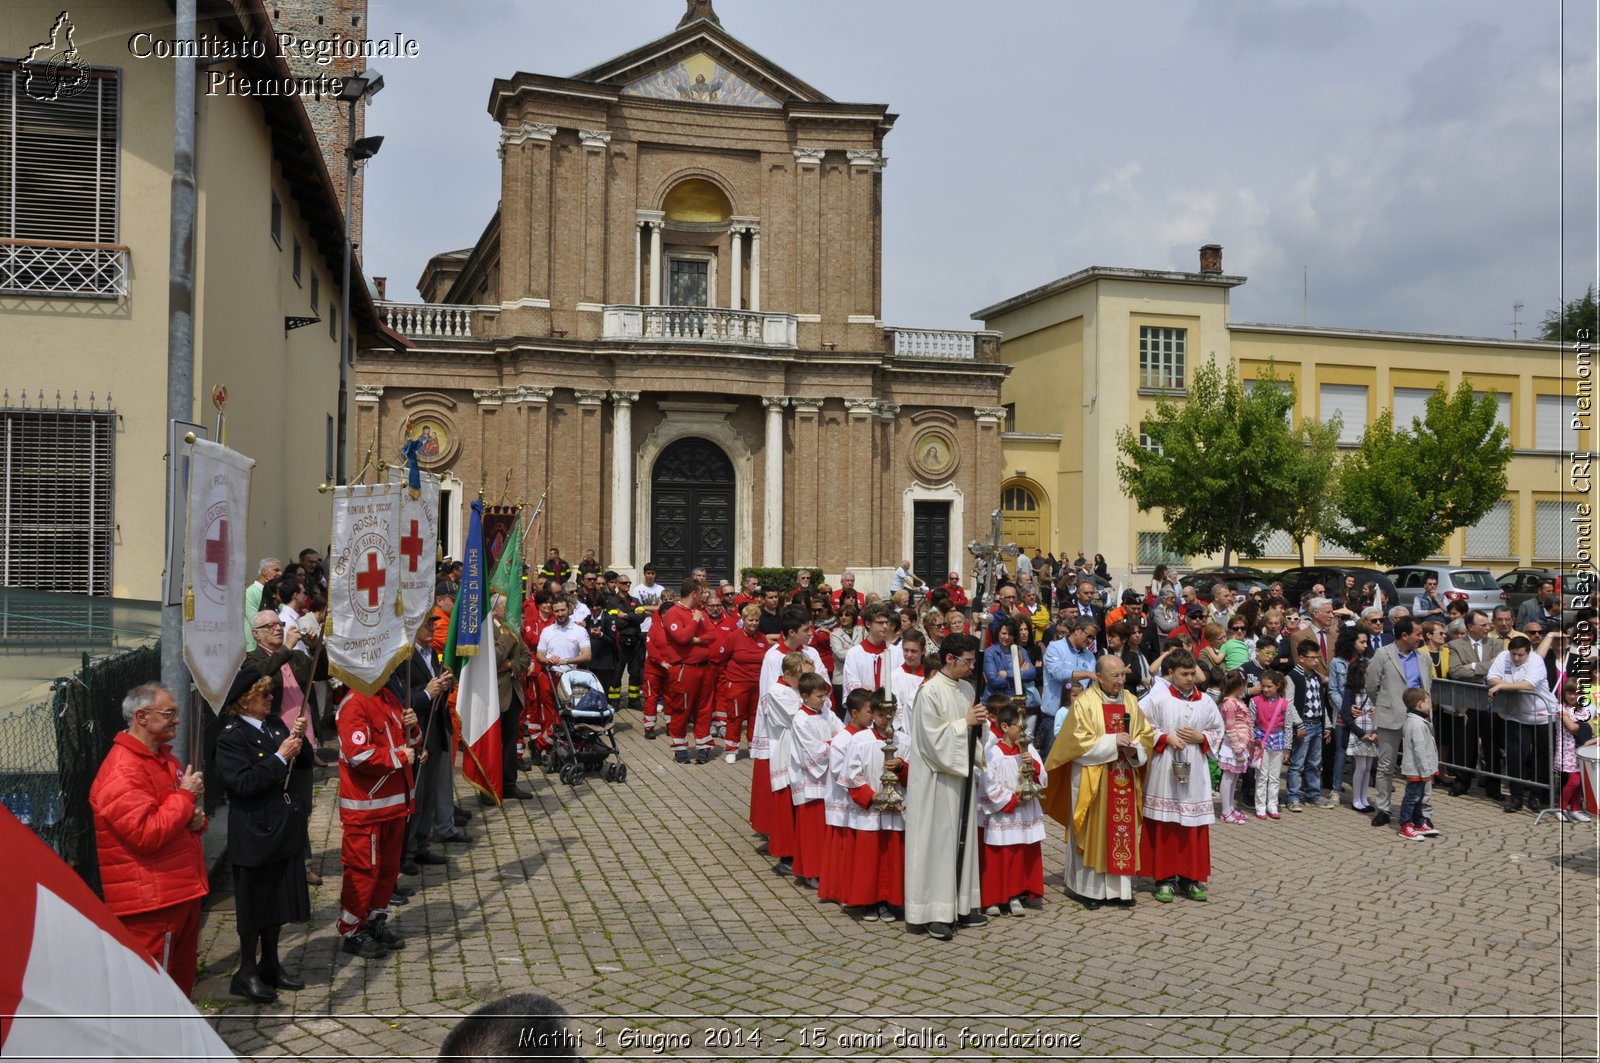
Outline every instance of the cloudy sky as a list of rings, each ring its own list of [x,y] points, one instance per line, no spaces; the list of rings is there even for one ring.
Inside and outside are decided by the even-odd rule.
[[[1560,299],[1580,293],[1596,274],[1596,8],[1592,0],[1156,0],[1134,4],[1072,0],[805,0],[717,0],[724,29],[839,101],[886,103],[902,117],[886,141],[884,319],[889,324],[972,329],[971,311],[1089,265],[1194,270],[1200,243],[1223,243],[1226,271],[1251,278],[1234,293],[1234,321],[1304,322],[1303,269],[1308,275],[1312,324],[1508,337],[1519,300],[1524,338]],[[499,0],[447,5],[431,0],[370,0],[371,35],[403,33],[419,40],[421,57],[384,64],[386,87],[368,114],[368,131],[387,137],[368,174],[364,260],[370,273],[390,277],[390,297],[415,298],[413,285],[430,254],[473,244],[498,201],[497,128],[485,110],[492,79],[523,71],[566,76],[669,32],[685,10],[682,0]]]

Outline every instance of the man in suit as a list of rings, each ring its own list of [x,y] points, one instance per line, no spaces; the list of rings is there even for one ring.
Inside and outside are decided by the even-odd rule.
[[[1398,765],[1402,728],[1407,711],[1402,700],[1406,690],[1412,688],[1431,689],[1432,678],[1429,663],[1418,650],[1421,639],[1420,625],[1407,615],[1392,622],[1394,641],[1379,650],[1370,663],[1365,690],[1373,704],[1379,751],[1375,785],[1377,810],[1372,820],[1372,826],[1386,826],[1391,820],[1392,784]],[[1425,829],[1431,831],[1431,783],[1423,798]]]
[[[432,610],[424,619],[412,647],[412,657],[390,677],[389,687],[415,712],[424,737],[423,748],[429,758],[419,766],[415,805],[406,827],[405,854],[400,871],[411,876],[418,873],[421,864],[445,864],[447,858],[431,849],[430,842],[465,842],[469,838],[455,822],[453,811],[452,759],[449,752],[451,733],[447,695],[453,680],[440,664],[431,647],[439,615]]]
[[[1486,708],[1469,709],[1450,716],[1447,726],[1459,729],[1452,737],[1458,740],[1453,744],[1461,763],[1449,792],[1454,796],[1461,796],[1470,789],[1474,776],[1472,769],[1481,765],[1487,771],[1493,771],[1500,762],[1496,755],[1500,745],[1494,715]],[[1465,636],[1449,643],[1450,666],[1448,676],[1452,681],[1484,684],[1489,670],[1498,654],[1504,649],[1504,643],[1492,633],[1489,615],[1480,610],[1474,610],[1468,616]],[[1501,799],[1499,781],[1485,776],[1483,782],[1485,793],[1493,799]]]

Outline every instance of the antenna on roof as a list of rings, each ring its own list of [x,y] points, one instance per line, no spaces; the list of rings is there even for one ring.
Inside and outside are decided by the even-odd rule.
[[[1513,331],[1513,339],[1517,339],[1520,322],[1520,314],[1525,307],[1524,301],[1518,300],[1513,303],[1513,320],[1511,324]]]

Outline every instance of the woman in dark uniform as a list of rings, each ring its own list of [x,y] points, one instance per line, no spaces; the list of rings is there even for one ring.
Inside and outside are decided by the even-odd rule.
[[[273,678],[247,666],[236,678],[227,701],[231,718],[222,728],[216,744],[216,771],[229,801],[228,843],[234,878],[237,924],[241,952],[240,969],[231,982],[230,992],[258,1003],[276,1002],[275,988],[297,990],[305,985],[284,972],[277,953],[281,924],[310,920],[310,905],[302,847],[309,810],[286,784],[292,765],[301,760],[308,767],[314,751],[299,736],[304,721],[298,721],[294,733],[272,713]]]

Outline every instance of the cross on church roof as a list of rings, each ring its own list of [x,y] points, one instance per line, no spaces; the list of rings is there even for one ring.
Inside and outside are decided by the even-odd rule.
[[[714,11],[713,0],[687,0],[687,10],[677,28],[681,28],[699,19],[704,19],[720,27],[720,20]]]

